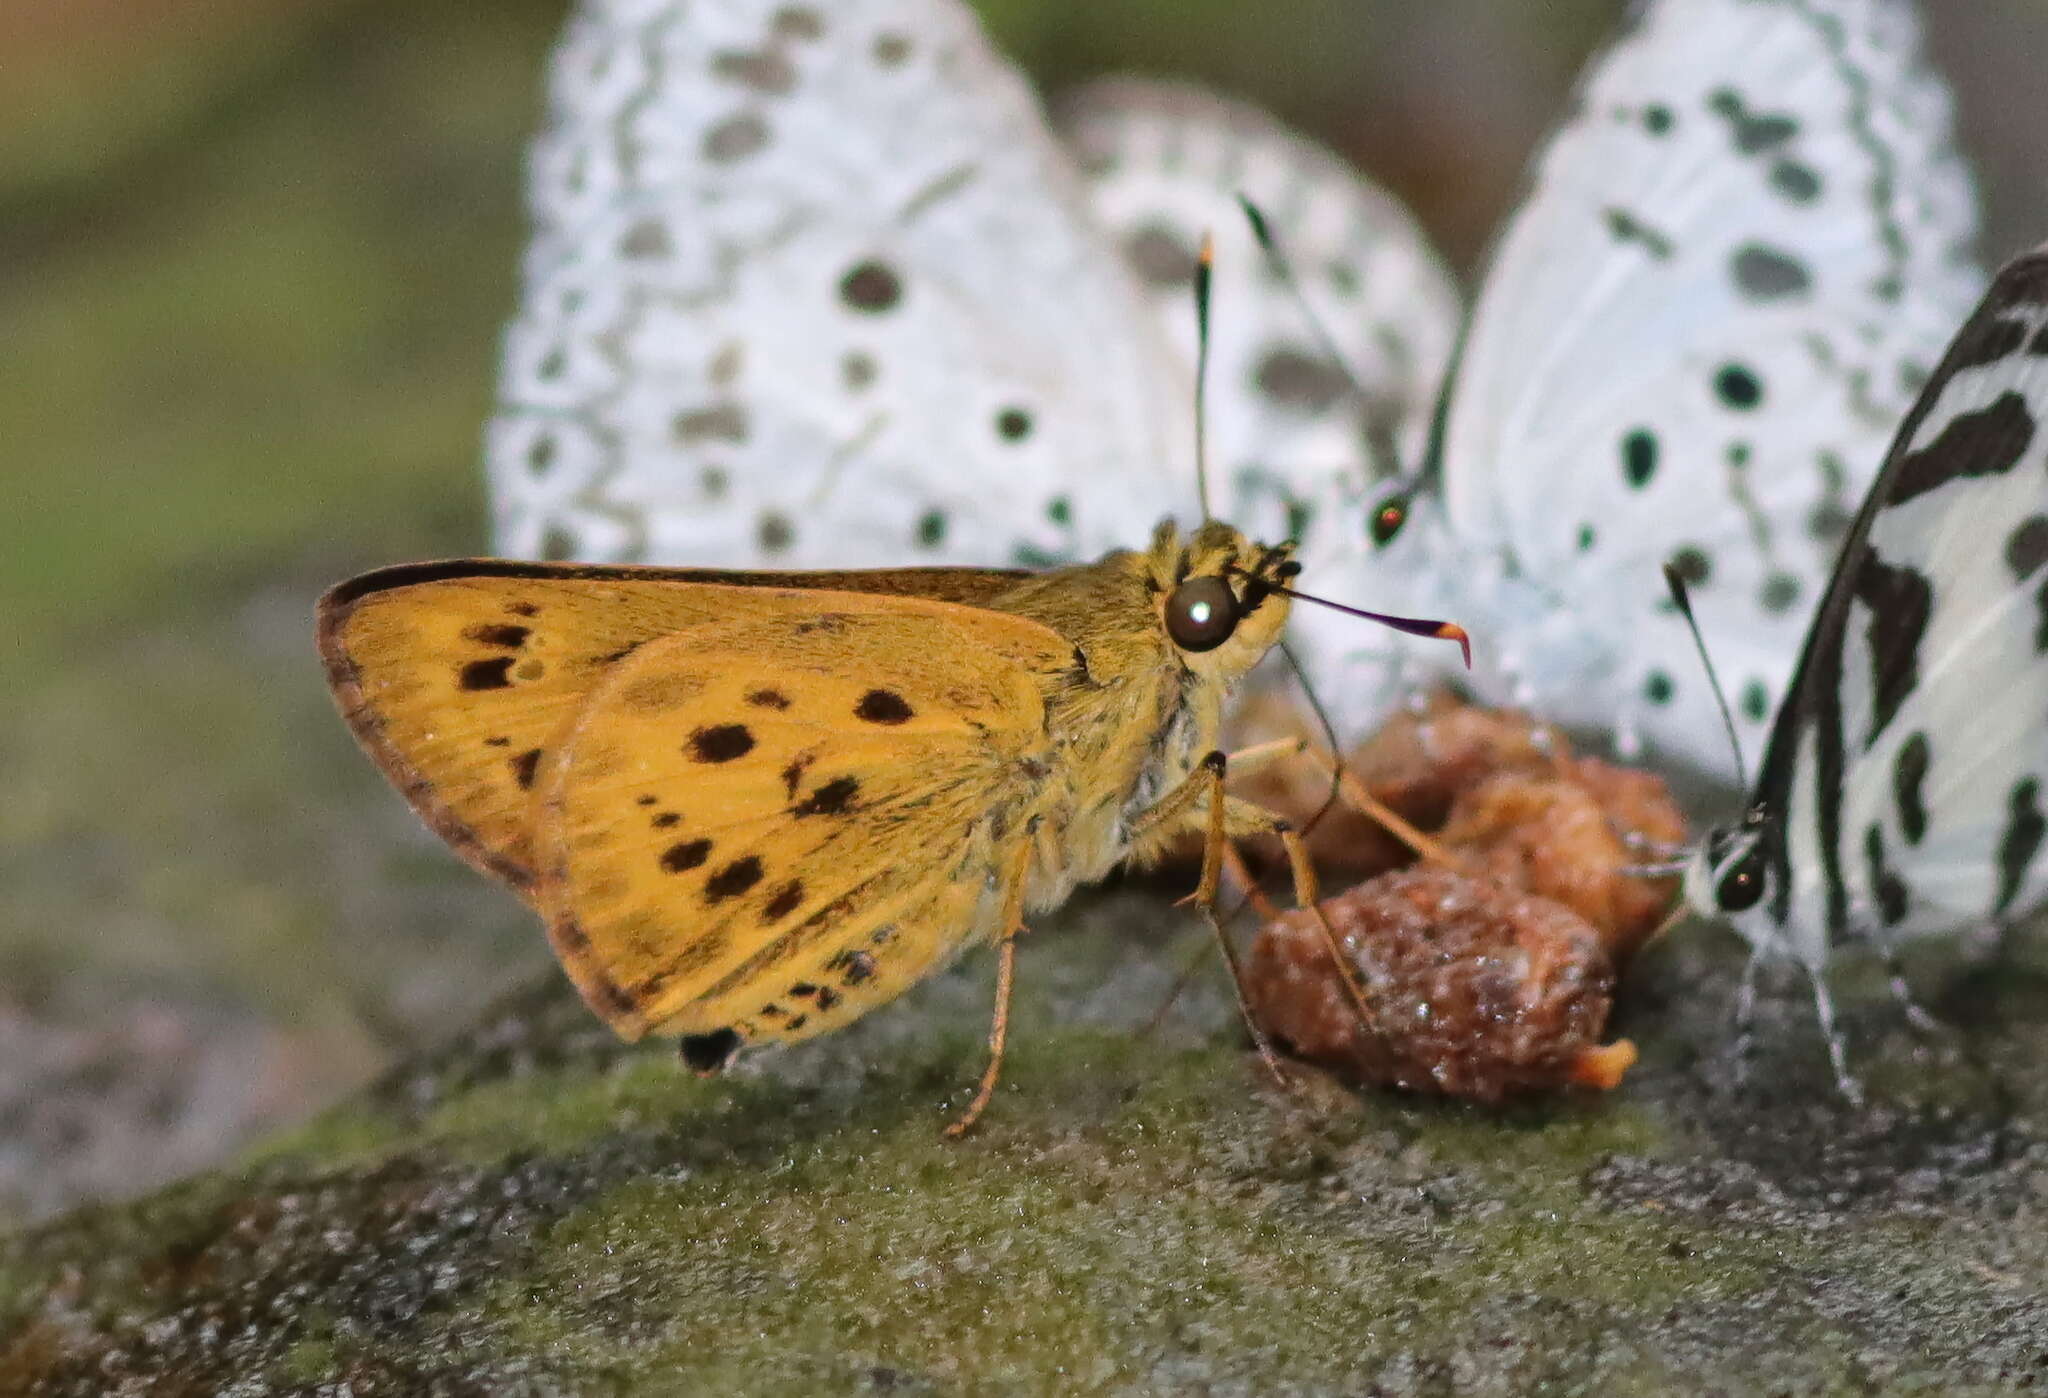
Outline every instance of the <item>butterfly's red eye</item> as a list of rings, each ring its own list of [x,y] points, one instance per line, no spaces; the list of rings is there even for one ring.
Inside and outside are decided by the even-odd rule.
[[[1370,526],[1371,537],[1375,543],[1382,546],[1391,542],[1405,525],[1409,513],[1407,500],[1398,498],[1384,501],[1373,513]]]

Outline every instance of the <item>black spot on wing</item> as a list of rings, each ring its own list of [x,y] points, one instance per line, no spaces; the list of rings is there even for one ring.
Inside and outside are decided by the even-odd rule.
[[[1177,288],[1191,283],[1198,259],[1195,250],[1176,230],[1159,223],[1147,223],[1125,238],[1124,249],[1126,257],[1144,281],[1155,287]]]
[[[715,164],[732,164],[757,153],[768,145],[771,133],[765,120],[757,114],[742,112],[722,120],[707,130],[702,141],[703,158]]]
[[[1762,723],[1770,714],[1769,690],[1762,681],[1751,679],[1743,688],[1740,699],[1740,708],[1744,716],[1754,722]]]
[[[1867,635],[1871,666],[1872,716],[1865,747],[1885,729],[1917,684],[1919,648],[1927,629],[1932,603],[1932,588],[1927,578],[1908,567],[1886,565],[1872,553],[1863,559],[1854,579],[1854,595],[1870,612]]]
[[[1781,615],[1789,611],[1799,603],[1803,589],[1798,576],[1780,571],[1767,577],[1761,587],[1759,594],[1759,604],[1768,612],[1774,615]]]
[[[660,867],[667,873],[681,873],[698,867],[704,864],[714,844],[709,838],[699,838],[674,844],[665,849],[659,858]]]
[[[798,754],[782,771],[781,776],[787,797],[793,800],[806,773],[816,757],[816,750],[810,750]]]
[[[1807,266],[1792,254],[1752,242],[1738,250],[1732,259],[1731,274],[1739,291],[1752,300],[1763,302],[1774,301],[1801,294],[1810,289],[1812,278]]]
[[[467,662],[458,669],[458,681],[460,688],[466,691],[482,691],[507,688],[511,685],[510,671],[514,657],[506,656],[490,659]]]
[[[1263,396],[1277,403],[1311,412],[1324,411],[1346,394],[1350,384],[1344,373],[1325,358],[1298,347],[1276,346],[1265,351],[1254,369],[1254,385]]]
[[[1910,890],[1903,880],[1888,864],[1881,829],[1874,822],[1865,829],[1865,851],[1871,888],[1877,900],[1880,917],[1887,927],[1896,925],[1904,919],[1910,904]]]
[[[793,522],[785,515],[776,511],[766,511],[758,518],[756,532],[757,542],[764,551],[774,553],[786,551],[794,544],[795,528]]]
[[[1992,910],[1995,915],[2006,912],[2022,888],[2029,868],[2048,830],[2048,819],[2044,819],[2039,804],[2039,782],[2030,775],[2016,783],[2010,795],[2008,821],[2000,841],[1998,856],[2000,882],[1998,895]]]
[[[914,710],[901,695],[887,689],[872,689],[865,694],[853,710],[855,716],[867,722],[892,726],[904,723],[914,716]]]
[[[1732,410],[1745,412],[1755,409],[1762,401],[1764,392],[1762,383],[1754,371],[1742,364],[1729,363],[1721,366],[1716,372],[1713,383],[1715,396],[1722,405]]]
[[[2008,537],[2005,548],[2005,558],[2017,581],[2024,582],[2048,562],[2048,516],[2036,514],[2023,521]]]
[[[1945,425],[1937,438],[1927,446],[1899,457],[1883,483],[1886,507],[1895,507],[1957,479],[2002,474],[2011,470],[2025,453],[2034,436],[2035,425],[2023,395],[2010,390],[1982,409],[1958,414]]]
[[[707,879],[704,890],[705,902],[715,904],[743,894],[760,882],[765,872],[758,856],[749,855],[733,861],[716,871]]]
[[[691,1071],[700,1075],[711,1075],[722,1071],[736,1054],[743,1042],[737,1032],[728,1027],[707,1034],[684,1036],[680,1041],[680,1057]]]
[[[680,824],[681,816],[678,812],[666,811],[657,814],[651,818],[650,824],[655,829],[668,829]]]
[[[1930,760],[1929,742],[1925,732],[1915,731],[1896,754],[1893,773],[1893,784],[1902,833],[1909,844],[1918,845],[1924,837],[1927,824],[1927,812],[1924,802],[1923,787]]]
[[[1732,88],[1722,87],[1710,95],[1708,108],[1726,120],[1736,149],[1743,155],[1755,155],[1771,151],[1791,140],[1799,132],[1795,118],[1781,114],[1755,112],[1749,109],[1741,95]]]
[[[820,785],[805,800],[790,807],[791,814],[800,818],[818,815],[842,815],[851,809],[860,789],[858,781],[851,777],[839,777]]]
[[[776,892],[763,908],[764,916],[771,921],[779,920],[795,910],[803,901],[804,889],[801,880],[791,880]]]
[[[672,420],[671,431],[676,441],[684,445],[699,445],[710,442],[745,443],[750,435],[748,414],[742,406],[734,403],[717,403],[706,407],[678,413]]]
[[[1669,237],[1645,223],[1628,211],[1619,207],[1610,207],[1605,211],[1604,216],[1608,232],[1617,242],[1637,244],[1642,247],[1655,259],[1660,261],[1670,259],[1675,247]]]
[[[790,708],[790,700],[780,692],[771,688],[760,688],[746,694],[746,702],[755,707],[781,711]]]
[[[705,763],[723,763],[737,759],[753,749],[755,741],[750,731],[742,724],[725,724],[696,729],[690,736],[689,747],[694,760]]]
[[[1639,428],[1628,433],[1622,440],[1621,455],[1624,477],[1631,487],[1639,489],[1647,485],[1654,476],[1658,466],[1659,446],[1657,437],[1649,429]]]
[[[530,633],[530,628],[519,625],[499,623],[478,623],[465,628],[462,634],[467,639],[484,644],[511,649],[517,649],[523,646]]]
[[[523,790],[530,790],[534,784],[539,763],[543,755],[543,749],[533,748],[509,760],[516,784]]]
[[[868,314],[883,313],[894,309],[902,299],[903,289],[901,279],[895,271],[885,263],[875,260],[868,260],[855,265],[843,275],[840,285],[840,299],[849,309]]]
[[[1811,167],[1794,160],[1784,159],[1776,162],[1770,171],[1769,180],[1771,187],[1780,195],[1790,202],[1803,205],[1813,203],[1819,196],[1822,185],[1821,175]]]
[[[720,77],[737,82],[765,95],[782,95],[791,91],[796,82],[796,69],[788,58],[772,50],[750,51],[727,50],[713,54],[712,71]]]
[[[1713,571],[1711,555],[1696,545],[1685,545],[1674,551],[1668,561],[1669,565],[1686,583],[1695,588],[1703,586],[1711,579]]]

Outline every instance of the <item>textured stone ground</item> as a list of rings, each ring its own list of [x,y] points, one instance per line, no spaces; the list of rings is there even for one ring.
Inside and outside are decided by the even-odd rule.
[[[2035,1068],[2048,1044],[2048,972],[2031,945],[1960,975],[1921,968],[1958,1032],[1929,1048],[1913,1039],[1880,989],[1858,998],[1851,1024],[1873,1105],[1855,1110],[1833,1094],[1801,997],[1770,1000],[1749,1085],[1737,1086],[1724,1012],[1739,954],[1700,932],[1654,954],[1629,985],[1625,1022],[1646,1060],[1612,1096],[1492,1111],[1347,1092],[1312,1074],[1280,1093],[1243,1049],[1218,987],[1207,982],[1151,1037],[1135,1033],[1197,934],[1167,917],[1162,889],[1136,887],[1089,900],[1028,946],[1013,1069],[982,1132],[956,1145],[937,1133],[973,1081],[990,970],[984,956],[851,1031],[700,1083],[660,1051],[618,1048],[553,980],[513,999],[455,1042],[240,1165],[127,1206],[88,1211],[0,1244],[0,1393],[221,1393],[537,1394],[837,1391],[1115,1393],[2005,1393],[2048,1382],[2048,1086]]]

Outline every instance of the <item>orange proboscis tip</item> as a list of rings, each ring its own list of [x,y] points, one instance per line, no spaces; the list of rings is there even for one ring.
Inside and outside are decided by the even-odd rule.
[[[1618,1087],[1627,1071],[1638,1061],[1638,1051],[1632,1041],[1624,1038],[1607,1045],[1582,1049],[1567,1072],[1568,1080],[1575,1085],[1608,1091]]]
[[[1463,627],[1453,622],[1446,621],[1433,633],[1436,638],[1456,641],[1460,646],[1464,666],[1469,670],[1471,666],[1471,645],[1469,635]]]

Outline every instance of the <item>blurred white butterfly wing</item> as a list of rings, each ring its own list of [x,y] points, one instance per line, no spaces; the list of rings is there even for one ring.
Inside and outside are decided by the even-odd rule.
[[[532,156],[533,239],[520,315],[508,331],[500,408],[487,448],[500,547],[510,553],[722,565],[1048,561],[1138,542],[1160,514],[1192,508],[1189,387],[1156,337],[1135,283],[1091,225],[1077,180],[1021,78],[990,49],[966,7],[943,0],[846,0],[828,7],[740,0],[650,4],[586,0],[556,54],[549,119]]]
[[[1437,392],[1458,330],[1460,306],[1452,279],[1405,208],[1338,157],[1252,108],[1183,84],[1123,78],[1091,83],[1059,106],[1056,123],[1077,154],[1093,211],[1143,283],[1157,329],[1192,376],[1197,336],[1188,289],[1195,253],[1205,231],[1215,237],[1208,436],[1219,511],[1260,537],[1299,537],[1309,586],[1315,586],[1325,534],[1358,530],[1380,474],[1419,459]],[[1263,211],[1330,342],[1327,346],[1276,278],[1237,201],[1241,193]]]
[[[1947,93],[1920,62],[1913,13],[1894,0],[1662,0],[1590,70],[1570,119],[1539,158],[1532,193],[1505,231],[1477,305],[1450,399],[1440,463],[1444,519],[1425,508],[1386,556],[1452,588],[1444,602],[1480,638],[1478,687],[1487,698],[1529,704],[1556,721],[1647,737],[1662,753],[1732,777],[1716,711],[1682,629],[1666,623],[1657,568],[1670,560],[1692,580],[1696,611],[1753,747],[1777,702],[1851,509],[1875,471],[1891,427],[1981,283],[1965,252],[1976,229],[1968,176],[1951,147]],[[1388,672],[1384,644],[1355,657],[1333,686],[1357,706],[1391,673],[1410,685],[1440,662],[1411,647],[1405,670]]]

